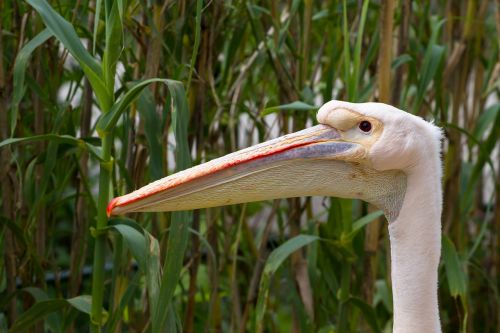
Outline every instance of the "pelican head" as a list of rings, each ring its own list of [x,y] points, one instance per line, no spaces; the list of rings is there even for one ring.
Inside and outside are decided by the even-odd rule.
[[[379,103],[366,103],[358,104],[336,101],[330,101],[321,107],[317,116],[319,125],[256,145],[163,178],[131,193],[114,199],[108,204],[108,215],[139,211],[164,211],[187,210],[269,199],[319,195],[361,199],[371,203],[383,210],[389,222],[394,314],[394,332],[440,332],[439,314],[437,300],[437,270],[440,255],[441,219],[442,203],[441,194],[440,129],[422,119],[388,105]]]
[[[359,104],[336,101],[330,101],[320,108],[317,117],[319,125],[247,148],[159,180],[129,194],[113,199],[108,206],[108,214],[120,214],[137,211],[170,211],[203,208],[270,199],[318,195],[362,199],[383,209],[390,220],[395,219],[401,207],[406,185],[405,173],[418,163],[421,154],[426,152],[424,139],[435,127],[419,118],[383,103],[367,103]]]

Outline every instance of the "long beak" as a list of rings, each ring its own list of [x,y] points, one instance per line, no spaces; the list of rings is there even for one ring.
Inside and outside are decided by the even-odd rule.
[[[341,197],[362,197],[363,179],[356,179],[355,163],[348,163],[365,154],[364,148],[357,144],[342,141],[338,131],[328,125],[319,125],[250,147],[163,178],[126,195],[115,198],[109,203],[107,210],[108,216],[139,211],[171,211],[203,208],[270,199],[317,195],[331,195]]]

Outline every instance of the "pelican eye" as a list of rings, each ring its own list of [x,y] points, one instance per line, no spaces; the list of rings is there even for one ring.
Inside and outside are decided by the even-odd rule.
[[[358,126],[360,130],[366,133],[370,132],[372,128],[372,124],[368,121],[364,120],[366,121],[361,121]]]

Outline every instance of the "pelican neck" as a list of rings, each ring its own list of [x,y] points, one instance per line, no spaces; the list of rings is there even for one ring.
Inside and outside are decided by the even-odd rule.
[[[441,248],[441,229],[442,193],[440,175],[439,164],[434,165],[428,160],[424,164],[407,171],[407,188],[401,209],[397,219],[389,224],[389,229],[391,249],[391,259],[394,319],[393,333],[417,333],[421,332],[434,333],[441,333],[439,315],[437,291],[438,285],[438,270]]]

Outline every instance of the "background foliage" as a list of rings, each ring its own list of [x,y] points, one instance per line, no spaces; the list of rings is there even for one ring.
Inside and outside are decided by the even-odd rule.
[[[0,1],[0,172],[1,186],[0,331],[41,331],[174,332],[385,332],[391,329],[392,311],[386,223],[373,210],[359,201],[304,198],[255,203],[172,214],[131,214],[126,218],[106,220],[105,207],[111,197],[120,195],[173,172],[235,150],[315,123],[315,109],[328,99],[386,102],[438,123],[444,130],[444,178],[443,249],[439,294],[442,323],[445,332],[500,332],[500,203],[498,194],[499,80],[500,13],[497,1],[309,1],[188,1],[80,0],[22,1]]]

